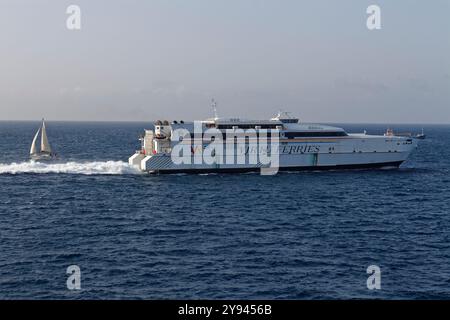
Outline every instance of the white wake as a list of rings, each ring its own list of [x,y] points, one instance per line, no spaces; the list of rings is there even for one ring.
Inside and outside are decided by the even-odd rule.
[[[37,174],[54,173],[72,174],[95,175],[105,174],[106,175],[135,174],[141,173],[137,169],[129,165],[128,163],[120,161],[75,162],[55,163],[49,163],[29,161],[29,162],[14,163],[8,164],[0,164],[0,174],[12,174],[33,173]]]

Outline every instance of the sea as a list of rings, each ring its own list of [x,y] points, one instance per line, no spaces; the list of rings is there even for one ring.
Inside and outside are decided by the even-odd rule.
[[[138,136],[152,123],[126,122],[51,122],[47,123],[49,141],[61,159],[56,163],[38,163],[27,160],[31,142],[40,122],[0,122],[0,299],[450,299],[450,125],[340,124],[349,132],[384,133],[389,126],[397,132],[421,132],[422,126],[427,136],[400,169],[349,170],[316,172],[283,172],[271,177],[257,174],[151,175],[140,173],[127,164],[127,160],[139,147]],[[70,265],[79,267],[79,290],[68,285],[73,280]],[[377,276],[379,289],[366,285]],[[378,267],[379,273],[371,273],[370,265]]]

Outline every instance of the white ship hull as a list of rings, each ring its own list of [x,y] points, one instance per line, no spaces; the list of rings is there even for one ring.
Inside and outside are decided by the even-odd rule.
[[[403,137],[393,137],[361,135],[350,135],[346,137],[331,139],[309,139],[305,141],[286,141],[280,140],[279,151],[279,165],[278,170],[283,171],[312,170],[328,170],[347,169],[393,167],[397,167],[404,162],[415,148],[417,143],[414,139]],[[193,154],[191,164],[174,164],[169,153],[159,153],[148,156],[139,152],[129,158],[130,163],[143,171],[151,173],[180,173],[241,172],[257,171],[269,166],[260,164],[237,164],[217,163],[209,165],[204,163],[195,163],[196,154]]]

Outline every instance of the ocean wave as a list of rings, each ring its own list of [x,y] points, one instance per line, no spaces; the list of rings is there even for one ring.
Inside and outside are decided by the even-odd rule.
[[[122,161],[106,161],[84,162],[73,162],[49,163],[30,161],[28,162],[6,164],[0,164],[0,174],[21,174],[25,173],[42,174],[53,173],[72,174],[95,175],[99,175],[103,174],[108,175],[135,174],[141,173],[138,170],[127,163]]]

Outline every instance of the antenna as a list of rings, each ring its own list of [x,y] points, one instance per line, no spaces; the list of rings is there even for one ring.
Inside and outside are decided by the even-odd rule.
[[[218,119],[217,108],[217,103],[214,98],[211,101],[211,105],[214,116],[214,119]]]

